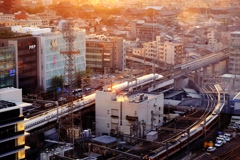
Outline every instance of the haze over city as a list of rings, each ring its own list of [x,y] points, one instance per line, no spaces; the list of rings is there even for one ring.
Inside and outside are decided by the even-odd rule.
[[[7,160],[67,160],[79,159],[84,160],[161,160],[168,159],[177,160],[238,159],[240,146],[239,140],[240,120],[240,10],[240,1],[230,0],[125,0],[0,0],[0,159]]]

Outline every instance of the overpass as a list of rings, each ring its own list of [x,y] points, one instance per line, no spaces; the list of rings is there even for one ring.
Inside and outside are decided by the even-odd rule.
[[[213,53],[209,55],[205,56],[195,60],[174,66],[173,69],[179,69],[187,71],[187,72],[190,71],[196,70],[201,68],[204,67],[226,60],[228,60],[229,56],[229,54],[222,52],[218,52],[220,53]],[[142,63],[146,65],[153,66],[154,66],[157,68],[165,70],[166,69],[170,68],[170,66],[165,66],[165,64],[161,62],[160,64],[159,62],[153,63],[153,60],[145,59],[144,61],[143,57],[138,57],[126,56],[127,59],[132,61]]]

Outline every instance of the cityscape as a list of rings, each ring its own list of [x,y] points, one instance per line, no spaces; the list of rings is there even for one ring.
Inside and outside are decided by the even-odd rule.
[[[0,160],[7,160],[238,160],[240,156],[240,8],[240,1],[232,0],[129,0],[6,0],[0,0]]]

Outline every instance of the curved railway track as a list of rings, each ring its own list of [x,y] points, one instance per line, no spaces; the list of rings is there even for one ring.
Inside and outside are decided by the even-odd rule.
[[[172,142],[180,136],[183,136],[183,134],[187,135],[187,130],[189,130],[193,127],[199,124],[210,115],[214,108],[216,104],[216,98],[214,95],[210,94],[204,94],[204,95],[207,100],[205,106],[183,117],[179,117],[176,121],[173,121],[168,123],[159,129],[158,133],[159,135],[157,140],[155,141],[157,142],[142,142],[140,146],[134,147],[127,151],[128,153],[143,157],[152,153],[154,154],[155,153],[159,152],[163,149],[167,148],[166,144],[172,143]],[[114,160],[121,160],[130,159],[134,160],[137,158],[130,157],[121,154],[114,158]],[[212,88],[202,88],[203,92],[208,92],[211,90],[212,93]],[[158,143],[160,142],[161,144]]]

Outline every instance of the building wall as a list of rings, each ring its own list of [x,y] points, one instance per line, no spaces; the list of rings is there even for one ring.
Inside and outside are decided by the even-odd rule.
[[[46,90],[50,89],[51,85],[51,81],[52,77],[64,75],[65,60],[65,56],[60,52],[63,51],[67,51],[66,46],[67,44],[63,37],[63,33],[48,33],[50,34],[45,34],[38,36],[38,40],[40,44],[41,50],[40,58],[41,70],[39,71],[40,85],[42,85],[45,90]],[[78,50],[79,54],[76,55],[74,59],[74,63],[76,67],[76,71],[84,71],[86,68],[86,51],[85,32],[83,31],[79,31],[76,38],[74,42],[74,50]]]
[[[38,49],[37,41],[35,37],[27,36],[29,37],[26,37],[14,39],[9,40],[9,44],[10,44],[14,45],[17,51],[17,61],[18,67],[17,71],[18,75],[18,87],[23,89],[23,94],[32,93],[34,93],[36,90],[38,83],[38,77],[37,73],[38,73],[37,67],[38,63],[38,56],[37,47]]]
[[[230,49],[229,64],[229,73],[232,74],[240,75],[240,31],[236,32],[232,32],[231,35]]]
[[[126,64],[126,51],[124,43],[123,38],[119,37],[104,37],[96,36],[92,38],[88,38],[86,41],[86,59],[87,67],[88,67],[94,70],[99,71],[105,72],[106,70],[110,72],[115,72],[115,70],[122,70],[125,68]]]
[[[27,158],[26,157],[25,150],[29,149],[29,147],[25,145],[25,136],[30,135],[24,131],[24,117],[22,113],[22,107],[26,107],[32,104],[22,103],[22,91],[21,89],[11,88],[2,88],[4,89],[0,89],[0,104],[6,103],[6,101],[10,107],[9,103],[11,103],[11,107],[1,108],[0,109],[0,135],[1,139],[0,146],[0,159],[7,160],[13,159],[18,160]],[[13,101],[15,102],[10,102]]]
[[[138,129],[140,134],[136,135],[141,137],[146,134],[157,126],[161,125],[163,121],[163,117],[161,116],[163,113],[163,94],[156,95],[150,94],[144,94],[148,96],[148,99],[143,101],[138,102],[133,102],[133,99],[137,98],[137,95],[132,96],[128,96],[124,101],[120,102],[117,100],[118,96],[115,92],[111,92],[97,91],[96,94],[96,132],[99,136],[104,133],[110,134],[111,130],[115,130],[117,132],[121,132],[124,134],[132,135],[136,131],[131,131],[130,127],[136,122],[136,117],[138,123],[145,122],[146,124],[146,130],[144,130],[143,126],[139,125]],[[154,117],[151,113],[155,113]],[[120,109],[122,105],[122,110]]]
[[[16,82],[15,86],[11,86],[13,87],[22,88],[24,94],[28,93],[29,92],[33,92],[35,88],[36,90],[37,84],[37,78],[38,80],[37,73],[37,63],[38,65],[37,56],[38,52],[37,51],[37,45],[36,38],[35,38],[31,36],[27,36],[23,37],[20,37],[4,39],[0,39],[0,44],[1,42],[2,46],[6,46],[13,45],[16,53],[15,52],[16,58],[15,56],[16,76]]]
[[[11,87],[16,87],[17,83],[16,82],[16,54],[14,46],[9,46],[5,47],[0,47],[0,82],[0,88]]]
[[[156,36],[156,41],[152,41],[143,43],[143,47],[142,49],[138,48],[136,48],[133,50],[133,54],[138,56],[142,56],[143,57],[148,58],[169,64],[175,65],[184,63],[183,62],[183,55],[184,57],[183,48],[183,44],[181,43],[179,43],[164,41],[164,37],[158,36]]]

